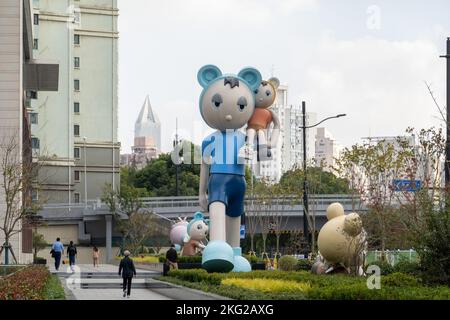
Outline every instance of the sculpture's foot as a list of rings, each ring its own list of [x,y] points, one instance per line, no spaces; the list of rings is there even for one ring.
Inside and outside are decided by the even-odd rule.
[[[235,247],[234,249],[233,247],[234,257],[234,267],[232,271],[233,272],[250,272],[251,270],[251,266],[248,260],[241,255],[241,248],[239,247]]]
[[[210,241],[203,251],[202,260],[202,266],[206,271],[211,272],[228,272],[232,270],[234,266],[234,262],[233,249],[225,241],[213,240],[215,241]]]
[[[272,153],[271,148],[267,145],[260,145],[259,148],[259,160],[261,161],[265,161],[272,160]]]

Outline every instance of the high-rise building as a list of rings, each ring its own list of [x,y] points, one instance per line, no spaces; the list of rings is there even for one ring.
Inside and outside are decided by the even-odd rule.
[[[134,144],[132,147],[132,154],[121,154],[121,165],[131,165],[141,169],[147,162],[157,157],[161,152],[161,124],[159,118],[154,112],[149,99],[148,94],[145,99],[135,124],[134,139]]]
[[[340,147],[336,141],[328,130],[322,127],[316,129],[317,131],[315,145],[315,164],[322,167],[326,171],[331,171],[331,167],[335,164],[335,160],[339,155]]]
[[[33,0],[34,12],[35,35],[33,40],[35,56],[40,59],[51,59],[59,61],[60,67],[59,93],[40,93],[31,106],[36,119],[32,126],[32,134],[34,141],[34,154],[47,157],[40,174],[44,181],[39,196],[45,198],[46,203],[86,203],[100,198],[106,183],[111,184],[115,189],[119,184],[119,162],[120,144],[117,140],[117,111],[118,57],[117,0],[46,1],[42,0]]]
[[[303,119],[301,106],[293,106],[288,104],[288,86],[280,85],[277,91],[277,98],[276,102],[270,109],[279,116],[280,122],[280,135],[278,144],[276,148],[272,150],[272,160],[258,163],[254,167],[254,171],[258,178],[263,178],[272,183],[278,182],[283,174],[287,171],[299,166],[303,165],[303,136],[302,123]],[[307,163],[313,160],[315,148],[315,138],[316,128],[311,128],[306,130],[306,147]],[[306,112],[306,126],[315,124],[317,117],[316,113]]]
[[[23,181],[33,178],[30,174],[32,157],[31,148],[37,142],[31,138],[30,129],[36,118],[30,107],[35,103],[38,94],[44,94],[44,91],[53,91],[58,90],[58,64],[54,62],[36,60],[33,54],[33,36],[36,30],[36,21],[33,16],[31,2],[30,0],[1,0],[0,5],[0,158],[2,162],[19,175],[6,175],[7,184],[0,183],[0,224],[3,225],[7,208],[17,207],[11,211],[16,212],[15,217],[21,217],[17,213],[27,208],[31,203],[33,190],[25,186],[29,184]],[[9,241],[12,251],[18,263],[23,264],[32,262],[32,231],[27,221],[19,220],[15,227],[10,229],[15,233]],[[2,250],[1,265],[6,251],[1,248],[5,240],[3,232],[0,232],[0,252]],[[5,185],[18,186],[18,182],[21,189],[25,187],[21,192]],[[8,250],[9,261],[13,260],[12,253]],[[0,176],[5,172],[2,165]],[[9,198],[9,206],[6,200],[6,193]],[[4,177],[0,177],[2,183]],[[9,218],[9,222],[13,221]]]

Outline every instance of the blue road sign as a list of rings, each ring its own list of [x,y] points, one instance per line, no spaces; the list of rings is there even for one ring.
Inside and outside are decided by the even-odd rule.
[[[241,225],[240,228],[240,239],[245,239],[245,225]]]
[[[418,191],[421,187],[421,181],[419,180],[394,180],[393,183],[394,187],[394,191],[402,191],[413,192]]]

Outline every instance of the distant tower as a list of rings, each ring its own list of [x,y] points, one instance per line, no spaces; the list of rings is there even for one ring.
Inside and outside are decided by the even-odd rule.
[[[136,165],[145,165],[146,161],[158,156],[161,151],[161,125],[159,119],[152,109],[148,95],[147,95],[138,117],[135,123],[134,144],[132,148],[133,156]]]

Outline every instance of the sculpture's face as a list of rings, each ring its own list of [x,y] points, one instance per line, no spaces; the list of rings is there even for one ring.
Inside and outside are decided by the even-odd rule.
[[[206,238],[208,233],[209,229],[208,225],[206,224],[204,220],[197,220],[192,223],[190,227],[189,232],[190,239],[200,241]]]
[[[234,75],[227,75],[223,76],[220,70],[214,66],[208,65],[201,68],[198,74],[198,78],[199,82],[204,88],[200,98],[200,111],[203,118],[208,125],[213,128],[222,131],[229,129],[238,129],[244,126],[252,116],[255,106],[255,100],[254,91],[261,81],[260,73],[256,69],[250,68],[243,69],[238,76]]]
[[[235,77],[227,77],[225,78],[219,78],[204,91],[201,101],[201,111],[204,121],[211,127],[223,131],[227,129],[238,129],[244,126],[252,116],[255,106],[255,100],[250,88],[241,80]]]
[[[268,108],[274,103],[276,96],[276,89],[274,85],[270,82],[266,81],[262,81],[258,89],[255,90],[256,107],[259,108]]]

